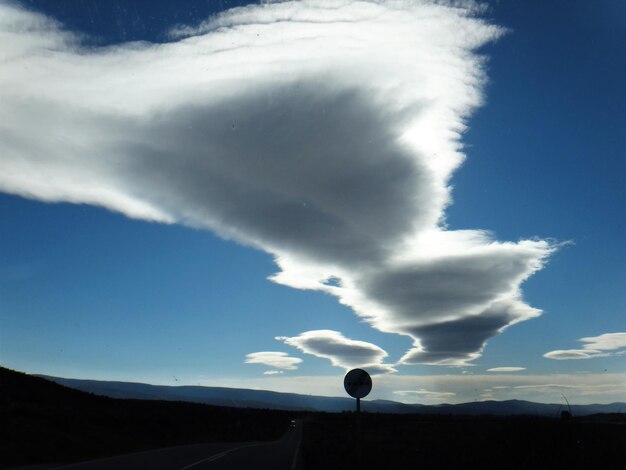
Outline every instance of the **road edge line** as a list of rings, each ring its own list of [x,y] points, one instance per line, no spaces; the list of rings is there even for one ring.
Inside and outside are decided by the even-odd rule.
[[[219,453],[200,460],[181,468],[180,470],[187,470],[201,463],[207,462],[211,462],[219,459],[227,455],[232,452],[246,448],[258,446],[263,444],[255,443],[256,444],[251,444],[238,447]]]

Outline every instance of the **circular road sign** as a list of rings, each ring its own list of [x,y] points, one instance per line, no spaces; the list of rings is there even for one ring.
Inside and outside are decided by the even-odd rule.
[[[369,394],[372,388],[372,381],[370,375],[365,370],[359,369],[353,369],[347,373],[344,379],[344,388],[349,395],[355,398],[363,398]]]

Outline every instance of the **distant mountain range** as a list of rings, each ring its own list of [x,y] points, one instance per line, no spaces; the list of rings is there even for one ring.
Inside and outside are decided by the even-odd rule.
[[[355,406],[354,399],[339,397],[327,397],[257,390],[198,386],[165,386],[126,382],[71,379],[40,375],[38,376],[74,389],[114,398],[127,398],[149,400],[181,401],[228,407],[333,412],[352,411]],[[487,415],[504,416],[519,415],[556,416],[568,407],[562,404],[544,404],[518,400],[473,402],[460,404],[422,405],[413,405],[383,400],[362,401],[362,410],[369,412],[392,413],[414,413],[448,415],[466,415],[470,416]],[[579,416],[603,413],[626,413],[626,403],[571,405],[571,411],[574,416]]]

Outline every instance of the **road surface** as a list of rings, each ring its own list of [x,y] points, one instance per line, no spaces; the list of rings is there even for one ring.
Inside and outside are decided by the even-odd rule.
[[[294,428],[290,427],[285,435],[277,441],[265,442],[217,443],[202,444],[172,447],[130,454],[103,459],[55,467],[54,470],[106,470],[110,469],[123,470],[149,469],[154,470],[204,470],[233,469],[280,470],[299,470],[301,466],[301,453],[302,425],[299,420]]]

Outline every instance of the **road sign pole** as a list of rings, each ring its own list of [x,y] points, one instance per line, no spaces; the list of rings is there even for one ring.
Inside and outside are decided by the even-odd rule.
[[[355,419],[355,441],[356,459],[356,463],[357,467],[362,467],[362,456],[361,433],[361,425],[360,420],[361,422],[360,407],[360,398],[356,398],[356,412],[354,417]]]
[[[368,395],[372,388],[372,381],[370,376],[365,370],[359,369],[354,369],[349,371],[344,378],[344,387],[347,393],[356,399],[356,412],[354,416],[355,427],[354,429],[355,447],[357,464],[357,468],[361,467],[362,459],[361,451],[360,420],[360,399]]]

